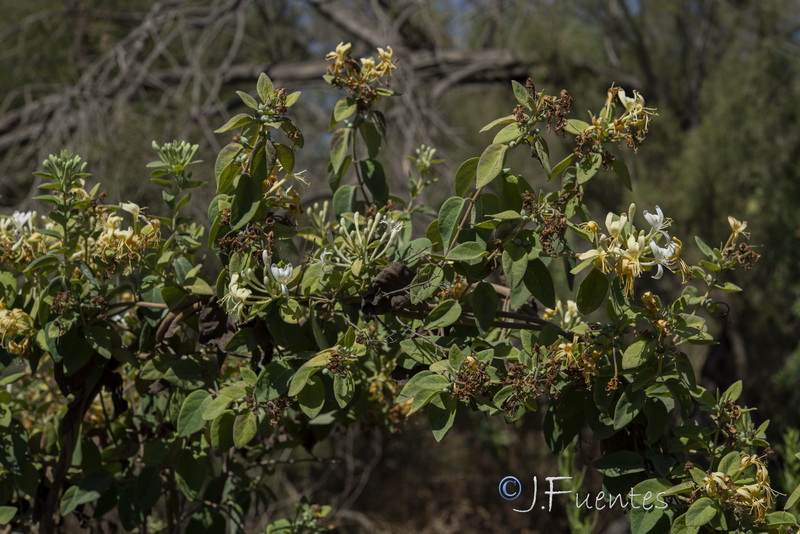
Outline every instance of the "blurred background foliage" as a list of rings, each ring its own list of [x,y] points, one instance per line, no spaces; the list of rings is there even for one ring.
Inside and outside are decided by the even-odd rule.
[[[635,188],[631,194],[610,177],[592,190],[599,209],[624,211],[631,200],[651,211],[656,203],[674,220],[675,235],[700,235],[707,243],[720,244],[727,234],[726,216],[747,220],[762,259],[751,271],[735,273],[735,282],[747,290],[730,298],[714,322],[721,344],[690,354],[707,388],[744,379],[744,403],[758,407],[757,420],[772,419],[771,440],[779,450],[773,461],[780,462],[797,449],[800,390],[800,176],[796,162],[800,149],[799,116],[800,2],[793,0],[570,0],[161,0],[0,0],[0,210],[31,209],[32,173],[46,155],[67,148],[84,156],[112,202],[129,201],[158,208],[160,201],[144,167],[153,157],[149,144],[177,138],[200,144],[205,166],[198,166],[194,176],[209,180],[217,152],[230,138],[211,132],[242,105],[234,90],[254,86],[259,72],[266,71],[278,85],[303,91],[303,105],[297,107],[296,121],[305,132],[325,132],[336,96],[322,81],[325,53],[341,41],[353,41],[355,57],[390,44],[400,61],[393,88],[405,94],[386,111],[393,144],[380,156],[394,183],[406,186],[410,162],[404,158],[422,143],[438,148],[440,186],[429,190],[428,205],[435,208],[449,195],[455,170],[463,159],[479,155],[492,138],[477,131],[492,118],[510,113],[515,103],[508,82],[530,78],[551,95],[566,87],[575,99],[573,118],[587,119],[584,110],[600,108],[610,83],[639,91],[660,113],[641,152],[628,160]],[[556,475],[556,465],[536,431],[542,423],[533,417],[512,428],[463,414],[456,430],[437,448],[424,424],[411,421],[401,436],[383,436],[380,447],[361,443],[349,452],[378,455],[378,461],[363,464],[373,471],[347,504],[356,522],[381,531],[456,532],[565,527],[563,509],[550,515],[516,514],[496,496],[496,482],[507,473],[522,477]],[[329,196],[325,168],[328,137],[310,135],[298,161],[312,183],[304,195],[307,204]],[[548,187],[535,161],[520,158],[509,163],[537,187]],[[641,287],[678,293],[674,276]],[[315,477],[314,468],[291,471],[300,481]],[[596,532],[615,532],[612,517],[599,523]],[[799,468],[784,464],[787,479],[796,478]],[[204,204],[193,205],[198,220],[205,220]]]

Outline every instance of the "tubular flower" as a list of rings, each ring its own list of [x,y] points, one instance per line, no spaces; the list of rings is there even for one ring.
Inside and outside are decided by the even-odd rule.
[[[591,249],[579,255],[577,259],[584,261],[589,259],[593,260],[593,265],[597,268],[601,270],[604,274],[610,272],[610,266],[607,259],[609,255],[608,251],[601,248]]]
[[[615,240],[619,238],[624,228],[627,221],[627,214],[624,213],[620,215],[618,219],[614,220],[614,213],[608,213],[605,223],[611,237],[615,239]]]
[[[619,121],[624,124],[628,124],[646,130],[649,124],[650,117],[657,115],[654,108],[649,108],[645,107],[645,101],[643,96],[636,90],[633,91],[633,97],[628,97],[624,89],[620,88],[618,92],[618,98],[625,108],[625,112]]]
[[[290,263],[283,267],[280,267],[273,263],[270,268],[270,273],[274,279],[280,286],[283,297],[288,297],[289,293],[287,284],[291,281],[293,270],[292,264]]]
[[[327,54],[325,58],[328,61],[333,61],[333,64],[329,65],[328,69],[330,73],[337,74],[342,71],[346,63],[350,61],[350,53],[351,43],[340,42],[334,51]]]
[[[641,275],[642,267],[640,260],[645,248],[645,235],[640,235],[636,237],[632,235],[629,236],[626,244],[627,248],[622,251],[622,256],[616,264],[615,269],[618,274],[623,280],[626,293],[630,296],[633,296],[635,279]]]
[[[671,219],[665,218],[661,209],[657,204],[656,206],[656,213],[651,213],[646,210],[644,210],[643,214],[646,220],[651,227],[648,237],[653,237],[658,234],[662,234],[667,237],[669,237],[665,230],[671,225]]]
[[[392,62],[393,52],[391,46],[387,46],[385,50],[381,48],[377,48],[380,61],[376,68],[380,75],[384,75],[389,74],[395,69],[396,69],[396,65]]]
[[[20,355],[24,353],[28,345],[28,340],[33,331],[33,319],[24,311],[16,308],[8,309],[3,301],[0,301],[0,346],[2,346],[9,352],[13,354]],[[20,340],[20,337],[25,338]]]
[[[673,257],[674,259],[676,248],[674,243],[670,243],[667,247],[663,248],[656,244],[655,240],[651,240],[650,245],[651,251],[654,257],[654,260],[657,267],[657,272],[653,275],[652,279],[660,279],[663,274],[663,267],[665,267],[671,271],[673,271],[671,267],[674,263]]]
[[[740,234],[745,235],[745,237],[748,237],[748,234],[744,232],[748,225],[747,221],[740,221],[735,218],[731,216],[728,216],[728,221],[734,236],[738,236]]]
[[[346,218],[341,218],[335,231],[337,238],[329,230],[326,235],[329,247],[323,250],[318,261],[330,266],[351,267],[355,261],[360,260],[362,265],[370,265],[389,251],[396,241],[403,226],[402,222],[387,220],[383,212],[379,212],[373,217],[367,219],[357,211],[353,216],[353,225],[349,224]]]

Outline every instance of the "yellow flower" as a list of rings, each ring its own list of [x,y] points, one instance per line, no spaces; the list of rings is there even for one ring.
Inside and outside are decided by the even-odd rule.
[[[584,261],[589,259],[593,259],[593,265],[604,273],[610,272],[610,266],[607,259],[608,252],[601,248],[596,249],[591,249],[579,255],[577,259]]]
[[[381,74],[376,68],[376,64],[374,58],[371,57],[367,58],[361,58],[362,67],[362,71],[363,75],[367,78],[373,78],[378,76]]]
[[[382,75],[390,74],[397,66],[392,62],[393,52],[390,46],[387,46],[386,50],[379,48],[377,49],[378,51],[380,62],[377,67],[377,69],[380,73]]]
[[[746,236],[744,237],[749,237],[749,234],[744,232],[748,225],[747,221],[740,221],[735,218],[731,216],[728,216],[728,221],[730,226],[733,233],[733,239],[735,240],[740,234]]]
[[[350,59],[350,53],[351,43],[340,42],[334,51],[327,54],[325,58],[328,61],[334,61],[334,63],[328,67],[329,73],[338,74],[342,70],[344,66]]]
[[[606,219],[605,223],[610,235],[615,239],[619,238],[620,235],[626,223],[628,218],[627,214],[623,213],[615,222],[613,213],[608,213]]]

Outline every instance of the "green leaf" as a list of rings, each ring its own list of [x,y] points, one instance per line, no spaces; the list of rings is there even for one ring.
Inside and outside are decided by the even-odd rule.
[[[379,153],[381,148],[382,136],[380,131],[373,121],[364,121],[359,126],[359,131],[366,146],[369,158],[373,159],[376,158]]]
[[[479,330],[482,334],[486,333],[490,328],[495,317],[499,301],[497,293],[490,283],[480,282],[471,295],[471,302],[476,324]]]
[[[511,122],[515,122],[516,120],[514,114],[508,115],[494,120],[489,123],[482,128],[478,133],[482,133],[502,124],[507,124]]]
[[[708,257],[713,259],[715,255],[711,247],[706,244],[699,236],[695,236],[695,240],[698,247],[703,254]]]
[[[258,103],[255,98],[248,94],[242,91],[237,90],[236,92],[244,104],[252,109],[257,110],[258,108]]]
[[[499,175],[503,168],[505,160],[505,156],[508,146],[504,144],[495,143],[488,146],[481,155],[477,167],[476,172],[477,188],[481,188],[489,184]]]
[[[700,527],[710,522],[720,511],[714,506],[714,502],[709,497],[702,497],[691,505],[686,514],[686,526]]]
[[[727,401],[736,401],[740,396],[743,390],[743,384],[741,380],[738,380],[731,385],[721,396],[722,400]]]
[[[633,393],[629,388],[623,392],[616,405],[614,413],[614,420],[613,427],[618,430],[624,427],[632,421],[639,413],[644,406],[646,398],[643,389]]]
[[[232,161],[244,150],[244,147],[238,143],[232,143],[221,148],[217,160],[214,164],[214,175],[217,181],[217,191],[221,193],[227,193],[233,183],[233,180],[241,167]]]
[[[342,166],[348,153],[351,133],[351,128],[339,128],[332,135],[330,147],[330,157],[334,172],[338,173]]]
[[[458,402],[453,398],[448,395],[439,395],[434,397],[428,405],[428,415],[433,434],[437,442],[441,441],[453,425],[458,406]]]
[[[377,160],[368,159],[359,162],[361,173],[365,184],[372,194],[374,201],[384,205],[389,201],[389,190],[385,173],[383,167]]]
[[[27,273],[31,272],[47,267],[61,264],[61,262],[57,256],[51,254],[47,254],[39,257],[34,260],[30,263],[27,266],[22,272]]]
[[[335,216],[338,218],[344,213],[349,213],[354,211],[356,198],[356,190],[354,186],[348,185],[344,185],[339,187],[334,194],[332,203]]]
[[[502,263],[503,271],[508,283],[509,287],[513,290],[523,282],[528,265],[527,254],[523,247],[511,244],[503,250],[502,257]]]
[[[625,163],[618,159],[614,159],[612,163],[612,168],[614,172],[618,175],[621,180],[623,184],[628,190],[632,191],[632,184],[630,175],[627,167]]]
[[[308,381],[306,385],[297,395],[298,402],[303,412],[311,419],[320,414],[325,402],[325,388],[323,383],[319,376],[313,376]]]
[[[529,262],[524,278],[524,284],[531,294],[543,304],[550,308],[555,308],[556,304],[555,291],[554,285],[551,273],[541,260],[538,258]]]
[[[575,135],[579,135],[583,133],[587,129],[591,127],[591,125],[582,120],[574,119],[569,119],[567,124],[566,131],[570,133]]]
[[[288,109],[288,107],[292,107],[299,99],[301,95],[301,91],[296,91],[286,96],[285,101],[285,105]]]
[[[776,511],[778,512],[773,512],[767,515],[766,522],[766,526],[771,529],[783,526],[797,526],[797,519],[793,514],[783,511]]]
[[[295,161],[295,155],[293,150],[287,146],[279,143],[274,143],[274,148],[276,149],[277,159],[280,163],[281,166],[286,173],[291,173],[294,167]]]
[[[653,353],[653,344],[647,340],[639,339],[626,348],[622,357],[622,363],[623,369],[634,369],[644,364]]]
[[[791,494],[785,503],[784,510],[788,510],[792,508],[800,499],[800,485],[798,485]]]
[[[541,137],[537,136],[534,141],[534,149],[539,160],[543,168],[549,177],[552,172],[550,165],[549,154],[549,150],[546,141]]]
[[[257,91],[259,96],[264,103],[268,103],[269,100],[273,97],[274,93],[274,88],[273,84],[271,80],[266,73],[261,73],[258,79],[257,84]]]
[[[577,168],[577,180],[578,184],[584,184],[598,172],[602,162],[602,154],[591,153],[586,156],[583,162],[580,163]]]
[[[486,254],[484,247],[475,241],[471,241],[469,242],[461,243],[448,252],[447,259],[451,261],[463,261],[468,262],[477,258],[481,257]]]
[[[261,190],[250,175],[241,175],[232,201],[231,210],[231,229],[234,230],[241,228],[251,221],[256,214],[260,204]]]
[[[548,180],[552,179],[568,168],[572,163],[575,157],[574,153],[571,153],[553,167],[549,175]]]
[[[521,125],[515,122],[506,126],[497,133],[493,139],[493,143],[497,144],[502,143],[507,143],[516,140],[525,135],[526,131],[519,126]]]
[[[450,325],[457,321],[461,315],[462,309],[459,303],[453,299],[449,299],[436,306],[429,314],[425,321],[425,328],[430,329],[445,327]]]
[[[234,400],[233,398],[222,395],[220,395],[213,399],[207,406],[202,416],[204,420],[208,421],[211,420],[216,420],[222,413],[226,411],[228,407]]]
[[[237,128],[244,126],[251,123],[255,122],[255,119],[250,115],[245,113],[241,113],[236,115],[231,118],[222,126],[213,132],[216,133],[221,133]]]
[[[650,479],[639,483],[631,490],[630,495],[636,495],[630,501],[632,505],[630,510],[631,534],[646,534],[652,532],[661,532],[655,528],[661,521],[664,516],[664,511],[667,507],[663,495],[671,486],[670,481],[663,479]]]
[[[350,98],[345,98],[340,100],[335,104],[333,112],[333,118],[336,123],[349,117],[355,113],[357,109],[357,105],[355,101]]]
[[[180,410],[177,423],[177,431],[179,436],[187,436],[199,431],[204,427],[206,422],[203,416],[206,409],[212,400],[211,394],[204,390],[196,390],[189,394],[184,401]]]
[[[577,298],[577,305],[582,314],[586,315],[594,311],[602,304],[605,299],[609,286],[607,278],[600,270],[593,268],[592,270],[580,285]]]
[[[211,445],[216,452],[221,452],[226,451],[234,446],[233,437],[233,429],[236,416],[232,410],[226,410],[217,417],[212,423],[210,431]]]
[[[444,202],[439,211],[438,218],[438,225],[443,247],[446,251],[449,249],[456,230],[465,201],[462,197],[450,197]]]
[[[355,385],[352,373],[349,372],[343,376],[338,374],[334,376],[333,387],[334,395],[335,399],[341,408],[345,408],[351,401],[355,392]]]
[[[8,525],[17,513],[17,508],[13,506],[0,506],[0,526]]]
[[[523,106],[528,106],[528,99],[530,95],[527,90],[523,85],[516,81],[512,79],[512,86],[515,97],[519,103]]]
[[[412,407],[408,414],[409,416],[426,405],[434,396],[439,395],[450,386],[450,381],[443,376],[432,372],[427,369],[416,374],[407,382],[398,398],[398,402],[402,402],[408,399],[412,399]]]
[[[240,367],[240,373],[242,380],[249,386],[255,386],[257,382],[258,377],[254,371],[248,367]],[[235,398],[240,398],[244,396],[244,390],[241,388],[238,389],[242,389],[243,394],[239,397]],[[227,391],[229,388],[224,388],[223,391]]]
[[[250,173],[256,183],[260,185],[271,176],[275,167],[277,160],[277,151],[274,145],[271,141],[257,143],[252,159],[250,167]]]
[[[479,157],[474,157],[463,162],[458,169],[455,176],[455,191],[456,195],[463,197],[468,193],[472,183],[476,179],[477,173],[477,169],[479,161]]]
[[[441,291],[445,275],[444,270],[437,265],[431,264],[425,264],[417,273],[411,285],[410,295],[412,304],[418,304],[428,299],[435,293]]]
[[[598,460],[593,463],[593,467],[598,471],[609,477],[617,477],[645,471],[644,460],[641,455],[631,451],[620,450],[607,455]]]
[[[279,361],[272,361],[260,373],[254,389],[255,398],[259,402],[268,402],[288,392],[290,382],[295,373],[286,363]]]
[[[242,448],[248,444],[255,436],[257,432],[257,421],[256,416],[253,412],[248,410],[236,416],[232,429],[233,443],[236,448]]]
[[[730,476],[732,476],[740,470],[741,462],[741,457],[740,452],[734,451],[727,454],[720,462],[717,468],[717,471],[722,472]]]
[[[71,513],[80,505],[92,502],[98,499],[108,490],[112,483],[112,477],[106,470],[99,470],[91,473],[82,478],[79,484],[71,486],[67,489],[62,497],[60,504],[60,510],[62,515],[67,515]]]

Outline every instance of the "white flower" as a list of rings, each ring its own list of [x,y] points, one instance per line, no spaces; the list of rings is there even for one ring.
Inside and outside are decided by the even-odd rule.
[[[20,233],[23,229],[31,220],[35,216],[35,212],[30,211],[22,212],[18,211],[14,211],[12,215],[12,220]]]
[[[237,301],[242,304],[246,303],[247,299],[252,295],[252,291],[239,285],[238,281],[240,276],[237,272],[231,275],[231,279],[229,285],[229,293],[231,296],[231,298]]]
[[[132,214],[134,221],[138,220],[141,209],[138,205],[132,202],[124,202],[120,204],[120,208],[125,211]]]
[[[624,212],[617,221],[613,221],[613,213],[608,213],[607,217],[605,222],[611,236],[615,239],[619,237],[627,221],[628,216]]]
[[[634,90],[633,93],[634,97],[628,97],[624,89],[620,88],[618,94],[618,98],[628,112],[636,112],[644,109],[644,99],[638,91]]]
[[[280,267],[275,264],[272,264],[270,270],[272,277],[280,284],[283,297],[288,297],[289,293],[288,288],[286,284],[291,280],[293,272],[293,267],[291,262],[284,267]]]
[[[674,243],[670,243],[665,247],[660,247],[654,240],[650,240],[650,247],[657,267],[657,271],[653,278],[656,279],[660,279],[663,274],[663,267],[665,266],[671,270],[671,264],[673,263],[673,259],[676,253],[676,247]]]
[[[657,204],[656,209],[656,213],[651,213],[644,209],[644,216],[651,228],[649,236],[654,236],[660,232],[668,238],[669,237],[665,230],[671,223],[670,219],[665,218],[660,207]]]
[[[743,231],[747,228],[748,222],[746,221],[740,221],[735,218],[731,216],[728,216],[728,221],[734,236],[738,236],[740,234],[744,235],[749,238],[749,235]]]

